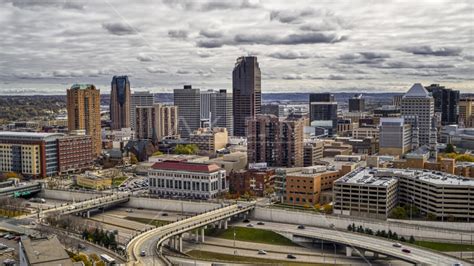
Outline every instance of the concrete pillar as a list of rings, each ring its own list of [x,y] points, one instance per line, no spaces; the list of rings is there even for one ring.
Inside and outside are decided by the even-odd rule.
[[[223,229],[227,230],[228,228],[228,220],[227,219],[223,221]]]
[[[205,241],[205,230],[203,227],[201,230],[201,242],[204,243]]]
[[[195,232],[195,242],[198,243],[199,243],[199,229],[196,229]]]
[[[90,218],[90,211],[87,211],[87,218]]]
[[[380,258],[379,257],[379,253],[375,252],[373,252],[374,257],[373,255],[373,257],[376,259]]]
[[[183,236],[181,235],[179,235],[178,238],[178,250],[181,254],[182,253],[182,249],[183,245],[182,244],[182,240]]]
[[[170,237],[168,240],[168,246],[171,248],[173,248],[173,237]]]
[[[352,255],[352,251],[353,251],[352,247],[346,246],[346,257],[351,257]]]

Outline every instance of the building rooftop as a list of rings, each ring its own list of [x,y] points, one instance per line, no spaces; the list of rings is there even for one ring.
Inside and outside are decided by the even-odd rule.
[[[91,84],[74,84],[71,86],[71,90],[75,90],[76,89],[81,90],[92,89],[96,89],[95,85]]]
[[[21,237],[21,243],[24,250],[29,263],[29,265],[55,265],[62,266],[73,265],[72,261],[67,253],[64,248],[56,237],[48,238],[31,239],[27,237]]]
[[[50,137],[61,137],[65,136],[64,134],[60,133],[54,133],[34,132],[24,132],[4,131],[0,131],[0,138],[19,138],[38,139],[44,139]]]
[[[337,183],[363,184],[377,186],[387,186],[401,177],[421,180],[434,185],[457,185],[470,186],[474,187],[474,179],[471,179],[460,176],[453,175],[442,172],[427,170],[396,169],[388,168],[358,168],[337,180]]]
[[[419,83],[415,83],[403,97],[404,98],[427,98],[431,97],[428,91]]]
[[[194,163],[178,161],[165,161],[163,162],[158,162],[152,165],[152,169],[159,170],[179,171],[190,172],[212,173],[221,170],[221,168],[215,164]]]

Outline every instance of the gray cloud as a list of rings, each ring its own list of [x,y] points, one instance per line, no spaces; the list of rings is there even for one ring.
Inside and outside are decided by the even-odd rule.
[[[183,75],[191,74],[191,72],[187,70],[181,69],[180,69],[176,71],[176,74]]]
[[[32,9],[44,7],[52,7],[66,9],[75,9],[80,10],[84,9],[84,5],[82,3],[74,1],[69,0],[61,1],[52,1],[44,0],[46,1],[28,0],[9,0],[6,2],[11,2],[13,6],[20,8],[28,9]]]
[[[216,30],[214,30],[204,29],[199,32],[199,35],[208,38],[219,38],[223,37],[223,33]]]
[[[121,36],[124,35],[131,35],[136,34],[136,31],[129,25],[123,22],[104,22],[102,25],[102,27],[112,34]]]
[[[304,10],[292,11],[287,10],[277,11],[271,11],[270,15],[270,19],[271,21],[276,20],[282,23],[291,24],[298,24],[303,22],[304,21],[304,17],[315,15],[316,11],[313,9],[308,9]]]
[[[434,48],[430,46],[426,45],[422,46],[417,46],[411,47],[401,48],[401,50],[407,52],[417,55],[423,55],[442,56],[456,56],[460,55],[463,49],[458,47],[442,47]]]
[[[184,30],[169,30],[168,32],[168,36],[172,38],[181,39],[186,39],[188,36],[188,31]]]
[[[350,64],[372,64],[384,62],[385,60],[386,59],[391,57],[390,54],[386,53],[376,52],[361,52],[357,53],[349,53],[340,55],[339,58],[343,63]]]
[[[148,62],[153,61],[153,57],[150,55],[142,53],[139,53],[137,57],[137,60],[141,62]]]
[[[268,55],[270,57],[278,59],[292,60],[297,59],[306,59],[311,57],[311,55],[294,51],[288,50],[290,51],[285,51],[275,52]]]
[[[419,69],[423,68],[434,69],[440,68],[441,69],[451,68],[455,68],[455,66],[451,64],[439,63],[422,63],[414,62],[396,61],[392,61],[390,62],[386,62],[382,64],[376,65],[373,66],[378,68],[397,69],[401,69],[408,68]]]
[[[147,72],[152,73],[156,73],[160,74],[167,73],[167,71],[163,69],[154,67],[147,67],[146,70]]]

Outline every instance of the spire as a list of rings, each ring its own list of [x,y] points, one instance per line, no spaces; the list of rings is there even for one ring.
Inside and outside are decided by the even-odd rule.
[[[403,97],[404,98],[422,98],[431,97],[428,91],[419,83],[415,83],[408,91]]]

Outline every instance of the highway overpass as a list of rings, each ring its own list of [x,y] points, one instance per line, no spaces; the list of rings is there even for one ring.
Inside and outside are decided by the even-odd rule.
[[[0,198],[7,197],[19,197],[28,196],[37,193],[41,191],[42,187],[40,183],[32,183],[34,184],[29,184],[23,185],[13,186],[2,188],[0,188]]]
[[[62,215],[78,213],[85,214],[88,218],[90,215],[90,211],[96,209],[103,208],[128,202],[130,198],[130,194],[125,192],[126,193],[120,193],[102,196],[87,200],[70,204],[66,204],[45,210],[42,210],[38,213],[28,215],[19,217],[20,219],[27,218],[32,218],[36,217],[43,218],[49,215]]]
[[[170,241],[171,245],[176,249],[181,251],[183,234],[187,232],[195,231],[196,238],[200,238],[204,242],[204,230],[207,225],[218,223],[222,228],[226,229],[228,220],[234,216],[242,214],[247,214],[255,207],[254,203],[247,204],[231,205],[197,215],[174,223],[159,227],[143,233],[132,239],[127,246],[127,254],[129,261],[129,265],[154,265],[156,259],[161,263],[169,264],[166,258],[161,255],[162,251],[162,247],[166,241]],[[145,256],[141,256],[142,251],[145,251]]]

